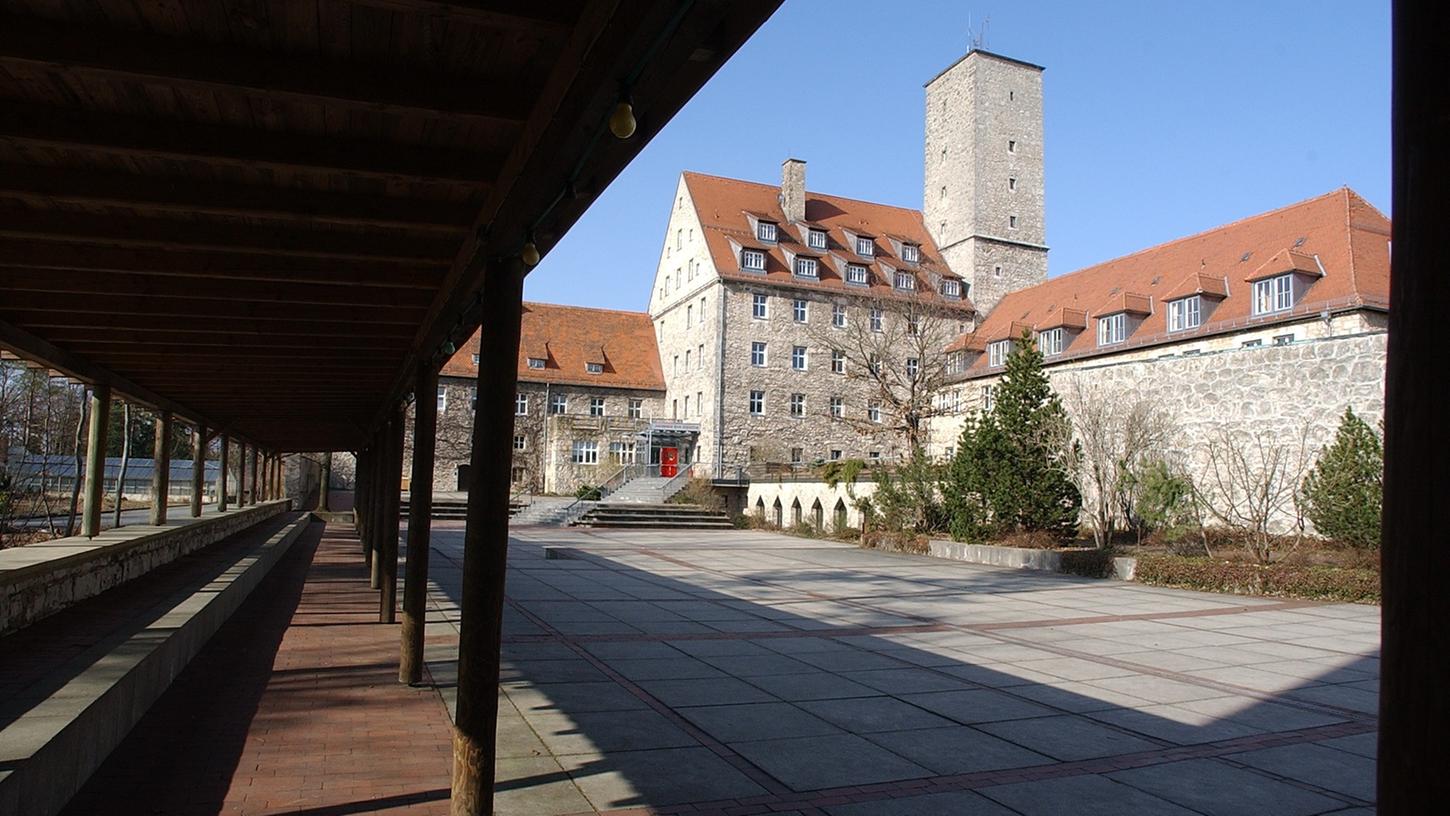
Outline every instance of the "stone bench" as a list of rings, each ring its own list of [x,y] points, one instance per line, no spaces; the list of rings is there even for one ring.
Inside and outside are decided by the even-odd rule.
[[[67,607],[140,576],[161,565],[201,549],[290,508],[289,500],[266,502],[223,513],[212,510],[197,518],[184,517],[170,520],[165,526],[131,525],[104,531],[94,538],[74,536],[0,551],[0,636],[13,632]]]
[[[129,610],[132,616],[111,634],[88,633],[95,641],[59,666],[50,667],[15,696],[0,703],[0,814],[57,814],[217,630],[227,620],[309,525],[311,517],[305,514],[289,520],[256,542],[243,542],[222,551],[189,571],[180,585],[165,584],[156,588],[159,597],[143,596],[150,608]],[[263,505],[254,513],[238,512],[234,518],[267,519]],[[41,626],[57,625],[56,637],[67,637],[64,627],[49,621]],[[72,613],[78,618],[92,610],[83,606]],[[105,605],[106,598],[97,598],[90,603]],[[102,618],[108,610],[96,609]]]

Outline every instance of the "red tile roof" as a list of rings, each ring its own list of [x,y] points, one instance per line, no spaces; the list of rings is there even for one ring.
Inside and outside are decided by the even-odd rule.
[[[522,318],[518,370],[519,381],[664,391],[665,385],[653,325],[648,313],[610,310],[526,302]],[[475,357],[479,352],[480,332],[476,332],[441,369],[444,376],[477,377]],[[588,374],[586,363],[601,362],[605,367],[601,374]],[[528,368],[529,357],[546,359],[544,369]]]
[[[1124,343],[1098,350],[1095,331],[1083,330],[1069,341],[1059,359],[1110,353],[1300,318],[1326,310],[1359,308],[1388,309],[1390,220],[1350,189],[1342,188],[1331,193],[1047,280],[1043,283],[1006,295],[971,335],[959,336],[950,349],[978,349],[988,340],[1006,336],[1015,322],[1033,325],[1038,331],[1066,324],[1087,328],[1064,315],[1066,310],[1085,310],[1088,327],[1099,316],[1146,307],[1150,311]],[[1252,315],[1252,280],[1286,272],[1298,272],[1312,281],[1290,311],[1257,317]],[[1203,324],[1196,329],[1168,334],[1165,302],[1197,293],[1210,295]],[[988,362],[983,356],[970,365],[968,376],[986,371]]]
[[[810,192],[806,193],[805,224],[827,231],[827,250],[810,249],[804,242],[804,234],[786,219],[778,201],[780,187],[688,172],[684,176],[716,268],[726,280],[759,281],[807,290],[860,294],[886,298],[913,298],[895,289],[892,271],[911,272],[917,280],[918,294],[967,313],[975,310],[968,298],[942,298],[937,287],[941,278],[961,280],[943,261],[918,211]],[[823,258],[818,264],[819,280],[802,279],[794,275],[787,259],[787,252]],[[765,273],[743,271],[740,266],[739,247],[759,248],[767,253]],[[748,215],[780,224],[777,244],[757,240]],[[869,287],[846,284],[844,263],[863,264],[868,268]],[[846,231],[875,239],[875,257],[858,257]],[[900,259],[892,239],[919,245],[920,261],[912,265]]]

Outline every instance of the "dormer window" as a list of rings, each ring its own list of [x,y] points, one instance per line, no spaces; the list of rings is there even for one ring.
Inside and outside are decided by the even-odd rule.
[[[914,244],[903,244],[902,249],[902,260],[908,263],[918,263],[920,259],[920,247]]]
[[[942,295],[949,298],[960,298],[961,294],[961,282],[954,279],[942,279],[940,290]]]
[[[813,229],[808,229],[807,234],[807,243],[809,247],[813,249],[824,250],[827,248],[827,235],[825,230]]]
[[[1126,338],[1126,313],[1119,313],[1098,318],[1098,346],[1104,346],[1124,342]]]
[[[988,354],[989,366],[994,367],[1004,366],[1008,355],[1010,353],[1011,341],[1007,340],[1000,340],[988,344],[987,350]]]
[[[528,368],[532,369],[541,370],[546,367],[546,358],[530,357],[527,360]]]
[[[859,285],[867,285],[868,281],[868,274],[866,266],[859,264],[848,264],[846,268],[846,279],[847,283]]]
[[[855,241],[856,247],[856,255],[864,257],[874,257],[874,239],[864,236],[858,236]]]
[[[1037,337],[1037,345],[1039,350],[1045,357],[1058,355],[1062,353],[1064,346],[1064,328],[1054,328],[1039,333]]]
[[[794,262],[794,273],[798,276],[812,278],[818,278],[818,264],[817,259],[811,257],[797,256]]]
[[[896,289],[908,291],[915,290],[915,278],[910,273],[899,271],[895,273],[894,281],[894,285]]]
[[[1293,274],[1286,274],[1254,282],[1253,287],[1253,315],[1265,315],[1290,309],[1293,304]]]
[[[1168,331],[1181,331],[1201,326],[1202,318],[1201,298],[1198,294],[1169,302]]]
[[[592,362],[588,362],[586,365],[586,372],[590,374],[597,375],[604,373],[604,366],[602,363]]]
[[[762,220],[757,222],[757,238],[762,241],[773,243],[777,241],[777,223]]]
[[[743,269],[757,271],[764,271],[766,264],[766,254],[762,250],[745,248],[741,251],[741,265]]]

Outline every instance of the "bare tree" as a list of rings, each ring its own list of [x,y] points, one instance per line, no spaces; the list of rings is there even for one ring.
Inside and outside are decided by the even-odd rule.
[[[122,518],[125,483],[129,466],[131,425],[132,415],[130,403],[123,403],[122,448],[115,495],[114,521],[113,526],[118,528],[122,526]]]
[[[74,470],[66,529],[66,538],[75,534],[84,459],[84,451],[85,429],[89,403],[87,389],[82,387],[80,409],[75,427],[73,452]]]
[[[1137,391],[1124,393],[1119,389],[1086,386],[1080,378],[1074,378],[1064,397],[1064,406],[1072,422],[1072,430],[1079,444],[1075,454],[1081,458],[1075,469],[1085,508],[1091,518],[1095,543],[1099,548],[1109,545],[1119,522],[1130,523],[1136,501],[1137,476],[1150,458],[1161,453],[1172,440],[1177,421],[1174,415],[1155,395]]]
[[[843,321],[833,313],[831,322],[812,323],[808,332],[812,342],[832,354],[832,365],[843,365],[845,378],[860,385],[859,392],[867,395],[867,411],[844,411],[840,417],[830,416],[869,437],[886,431],[901,438],[909,452],[922,448],[931,417],[953,411],[953,407],[938,397],[948,380],[950,355],[946,349],[962,328],[960,315],[941,304],[920,295],[895,298],[864,298],[844,307]]]
[[[1270,431],[1251,432],[1220,428],[1207,444],[1207,462],[1203,477],[1195,481],[1195,497],[1209,517],[1241,536],[1245,546],[1260,564],[1269,564],[1287,536],[1290,551],[1302,541],[1304,532],[1300,500],[1301,486],[1310,463],[1307,423],[1297,434],[1285,439]],[[1287,527],[1286,535],[1276,534],[1273,530]]]

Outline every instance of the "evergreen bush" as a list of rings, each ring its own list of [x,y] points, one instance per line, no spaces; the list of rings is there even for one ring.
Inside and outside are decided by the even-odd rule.
[[[1303,483],[1305,514],[1322,536],[1360,548],[1376,548],[1380,546],[1383,467],[1383,447],[1379,435],[1350,409],[1346,408],[1333,443],[1322,451],[1315,465]]]

